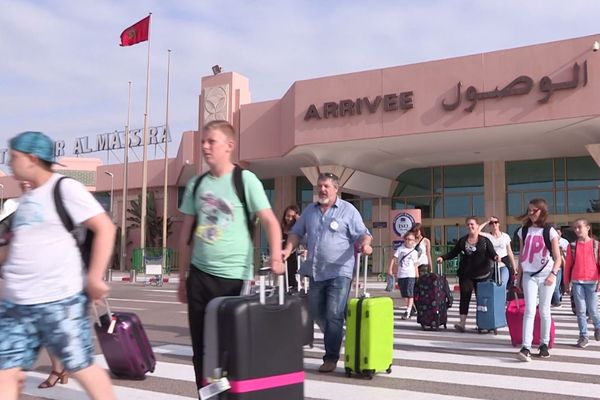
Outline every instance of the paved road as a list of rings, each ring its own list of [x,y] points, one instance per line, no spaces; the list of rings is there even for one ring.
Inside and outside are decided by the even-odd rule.
[[[320,374],[316,371],[323,353],[322,336],[316,328],[316,342],[313,349],[305,349],[306,399],[348,400],[361,399],[395,400],[405,398],[413,400],[430,399],[450,400],[462,398],[506,400],[515,398],[553,400],[600,398],[600,343],[592,341],[587,349],[579,349],[574,346],[578,333],[575,319],[566,301],[562,308],[553,310],[557,331],[557,344],[548,360],[535,359],[528,363],[518,362],[515,357],[517,349],[511,348],[508,330],[504,328],[496,335],[481,335],[473,331],[461,334],[452,330],[425,333],[414,321],[402,321],[400,302],[396,299],[394,367],[390,375],[379,375],[371,381],[345,378],[342,362],[333,374]],[[176,301],[175,285],[170,284],[160,288],[146,288],[139,284],[114,282],[110,301],[113,309],[137,312],[144,322],[158,360],[156,372],[143,381],[113,380],[119,399],[155,399],[166,400],[193,399],[195,394],[191,361],[191,351],[185,307]],[[28,373],[24,399],[87,399],[75,381],[42,391],[36,388],[49,371],[49,364],[46,357],[41,357],[34,371]],[[457,303],[450,311],[449,327],[459,319]],[[474,308],[468,323],[474,328]],[[101,354],[96,357],[100,364],[105,363]],[[375,291],[374,295],[382,295],[383,291]]]

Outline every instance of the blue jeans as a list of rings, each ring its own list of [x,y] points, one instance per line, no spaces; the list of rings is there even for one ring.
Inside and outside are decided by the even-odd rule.
[[[509,274],[509,269],[505,265],[501,265],[499,271],[500,269],[500,273],[501,285],[505,287],[506,288],[509,278],[510,272]]]
[[[550,340],[551,314],[550,309],[550,303],[556,282],[549,286],[544,283],[550,272],[550,268],[548,271],[544,271],[532,277],[529,273],[524,273],[522,282],[525,305],[525,310],[523,318],[523,340],[522,347],[531,349],[533,338],[534,322],[536,313],[537,299],[539,294],[539,308],[541,323],[541,335],[540,344],[548,344]]]
[[[572,282],[572,289],[574,300],[576,307],[576,315],[580,333],[580,337],[588,337],[588,325],[586,311],[592,319],[595,329],[600,329],[600,317],[598,311],[598,300],[596,290],[596,283],[582,283]]]
[[[351,285],[352,279],[345,277],[337,277],[337,278],[321,281],[315,281],[311,277],[309,296],[309,302],[312,314],[316,323],[324,334],[325,354],[322,360],[335,362],[339,361],[341,344],[343,338],[344,332],[343,328],[345,319],[347,303]]]
[[[557,305],[561,304],[562,296],[560,286],[562,279],[562,267],[557,274],[556,279],[556,284],[555,289],[552,296],[551,303],[553,305]]]

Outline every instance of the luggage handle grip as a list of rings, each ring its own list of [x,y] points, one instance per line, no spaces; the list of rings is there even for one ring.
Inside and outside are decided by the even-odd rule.
[[[356,278],[355,297],[359,298],[359,287],[361,263],[361,259],[362,253],[358,253],[356,257]],[[365,254],[363,259],[364,277],[362,297],[369,297],[369,293],[367,291],[367,273],[368,259],[368,255]]]
[[[271,270],[271,267],[263,267],[259,269],[259,299],[260,303],[264,305],[266,302],[266,292],[265,285],[266,277]],[[279,306],[284,304],[285,291],[284,293],[284,275],[278,275],[279,301]]]
[[[443,276],[443,261],[441,262],[438,261],[436,264],[437,264],[437,273],[442,276]]]
[[[98,310],[95,302],[92,302],[92,308],[94,312],[96,318],[96,322],[98,326],[102,326],[100,319],[100,315],[98,312]],[[109,317],[110,318],[112,317],[112,313],[107,298],[104,298],[103,301]]]

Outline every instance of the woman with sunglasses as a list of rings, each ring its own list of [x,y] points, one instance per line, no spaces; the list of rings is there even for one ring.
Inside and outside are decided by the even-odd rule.
[[[500,266],[500,278],[502,283],[505,287],[514,273],[515,262],[513,253],[511,247],[511,239],[508,234],[500,230],[500,222],[498,218],[492,215],[492,217],[479,226],[481,232],[489,224],[490,228],[490,232],[482,232],[481,235],[487,237],[492,243],[497,254],[500,258],[499,268]]]
[[[531,361],[531,348],[533,340],[534,322],[539,297],[539,310],[541,322],[541,334],[539,350],[539,357],[544,358],[550,357],[548,346],[550,340],[551,320],[550,304],[555,285],[558,272],[561,267],[562,258],[559,246],[559,235],[555,229],[546,224],[548,216],[548,209],[546,201],[540,198],[530,200],[527,211],[520,218],[524,225],[519,229],[518,234],[520,241],[520,265],[518,269],[517,282],[522,279],[522,283],[525,305],[525,310],[523,318],[523,338],[522,347],[518,354],[518,358],[523,361]]]

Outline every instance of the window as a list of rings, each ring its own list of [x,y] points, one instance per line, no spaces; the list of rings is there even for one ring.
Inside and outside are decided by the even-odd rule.
[[[592,158],[587,157],[577,157],[535,160],[506,162],[507,210],[508,215],[516,216],[524,212],[528,202],[534,198],[542,198],[547,201],[550,214],[590,213],[598,212],[597,205],[600,198],[598,187],[600,183],[600,169]]]
[[[421,209],[422,218],[436,218],[465,217],[471,215],[484,215],[483,178],[483,164],[471,164],[467,165],[414,169],[406,171],[397,178],[399,183],[391,203],[393,209],[409,208]]]
[[[312,185],[308,179],[304,175],[296,178],[296,201],[302,212],[305,208],[305,207],[313,202],[313,196],[314,190]]]

